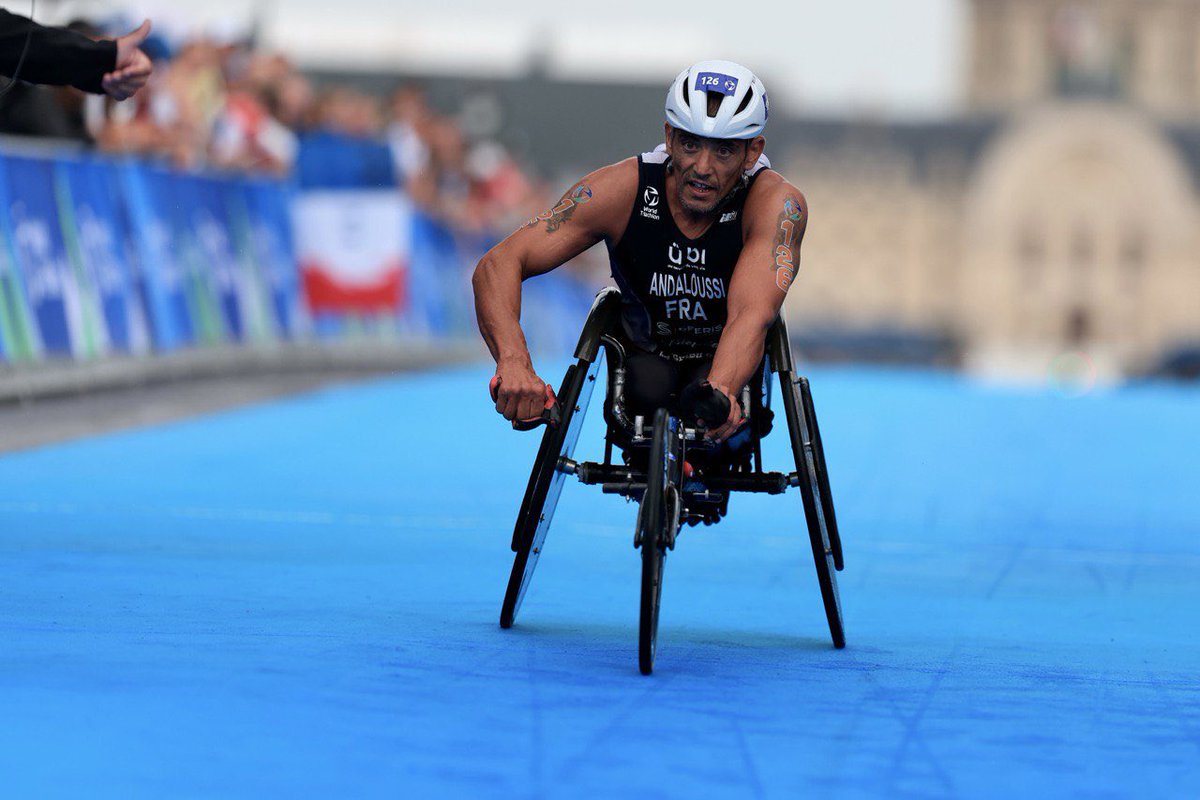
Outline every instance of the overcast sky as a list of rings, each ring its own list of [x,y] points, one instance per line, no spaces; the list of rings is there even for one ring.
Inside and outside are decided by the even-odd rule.
[[[55,17],[80,10],[124,8],[157,19],[168,29],[184,24],[220,26],[243,24],[257,13],[265,22],[266,41],[289,52],[302,63],[325,66],[395,67],[404,70],[512,75],[521,73],[537,57],[559,76],[632,78],[667,84],[688,62],[716,56],[740,61],[759,73],[777,102],[807,112],[862,110],[911,115],[936,115],[958,102],[962,84],[964,0],[804,0],[756,2],[700,0],[663,4],[639,0],[537,0],[336,0],[133,0],[124,3],[99,0],[39,0],[41,17]],[[7,8],[21,13],[28,0],[3,0]]]

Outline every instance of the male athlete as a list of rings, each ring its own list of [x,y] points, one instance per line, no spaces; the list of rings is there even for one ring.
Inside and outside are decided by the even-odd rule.
[[[762,363],[765,337],[796,274],[808,213],[804,195],[774,171],[763,154],[769,101],[762,83],[746,68],[728,61],[703,61],[678,75],[666,100],[665,147],[594,171],[573,186],[556,206],[531,221],[486,253],[474,272],[473,283],[479,327],[497,365],[497,411],[510,420],[534,418],[544,407],[547,384],[535,373],[519,322],[522,280],[554,269],[603,239],[608,247],[613,276],[622,294],[622,331],[627,354],[626,405],[631,414],[649,415],[661,405],[674,410],[718,392],[729,398],[727,419],[708,421],[708,436],[722,442],[738,429],[744,415],[737,397]]]

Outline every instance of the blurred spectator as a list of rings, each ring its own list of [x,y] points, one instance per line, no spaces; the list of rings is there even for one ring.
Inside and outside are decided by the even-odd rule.
[[[469,185],[465,172],[466,144],[459,126],[450,118],[438,117],[431,122],[426,140],[430,155],[428,167],[412,190],[414,198],[430,213],[442,219],[451,226],[472,229],[476,226],[468,203]]]
[[[390,119],[386,132],[400,182],[405,183],[421,175],[429,166],[430,154],[427,142],[434,116],[428,106],[423,89],[415,85],[409,84],[397,89],[392,95],[390,105]]]
[[[0,133],[81,140],[77,127],[72,124],[71,118],[77,103],[73,97],[61,95],[53,88],[19,83],[14,84],[0,103]]]
[[[309,80],[296,71],[290,71],[274,83],[264,89],[264,101],[274,117],[282,124],[297,132],[301,132],[310,127],[316,95]]]
[[[378,100],[349,87],[340,86],[325,90],[318,98],[315,109],[316,127],[325,131],[360,138],[373,138],[381,135],[383,128],[383,116]]]
[[[290,65],[283,59],[271,56],[229,51],[226,63],[226,77],[228,89],[223,106],[214,123],[210,153],[213,163],[220,167],[285,175],[290,172],[295,162],[299,146],[296,134],[278,119],[278,93],[275,88],[290,72]]]
[[[0,132],[21,135],[49,137],[80,142],[89,145],[93,143],[104,113],[105,99],[102,94],[85,92],[82,87],[99,88],[105,79],[102,75],[93,86],[91,78],[72,81],[73,85],[37,86],[23,82],[25,78],[45,77],[54,83],[63,83],[65,65],[59,65],[48,71],[44,66],[31,72],[27,67],[29,58],[22,66],[18,81],[0,90],[4,97],[0,107]],[[102,39],[102,31],[86,20],[76,20],[61,29],[49,29],[57,37],[54,41],[94,43],[104,53],[119,50],[122,44]],[[148,32],[148,25],[144,23],[125,47],[134,47],[144,41],[143,31]],[[0,57],[0,71],[12,71],[17,64],[6,64],[4,58]],[[29,45],[49,46],[35,35]],[[11,38],[0,34],[0,44]],[[0,25],[4,24],[4,16],[0,16]],[[38,64],[40,59],[34,58],[32,63]],[[147,58],[138,50],[139,57]]]
[[[248,32],[228,23],[208,28],[170,47],[151,39],[146,48],[154,59],[153,76],[132,101],[118,104],[105,97],[89,98],[74,88],[25,95],[30,86],[14,91],[13,105],[0,109],[0,126],[26,133],[95,142],[101,150],[158,158],[183,168],[210,166],[226,170],[297,176],[303,186],[401,186],[424,212],[450,229],[480,240],[503,236],[554,201],[542,185],[533,183],[499,138],[504,109],[497,96],[476,90],[463,98],[456,115],[436,114],[419,85],[405,84],[395,89],[385,106],[375,97],[348,86],[332,85],[317,91],[285,56],[256,49]],[[95,39],[102,32],[79,23],[74,30]]]
[[[87,92],[104,93],[119,101],[128,99],[144,86],[152,71],[152,63],[140,48],[152,29],[148,19],[135,30],[114,40],[95,40],[74,31],[42,26],[30,19],[0,9],[0,74],[17,77],[31,83],[74,86]]]
[[[499,142],[488,140],[475,145],[468,154],[465,166],[467,175],[470,179],[473,203],[483,226],[492,231],[510,230],[540,212],[545,199],[534,196],[533,186],[517,163]]]

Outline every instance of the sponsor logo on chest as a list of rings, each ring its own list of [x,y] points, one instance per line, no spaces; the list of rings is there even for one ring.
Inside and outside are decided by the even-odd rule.
[[[669,267],[676,270],[685,268],[702,269],[706,267],[706,250],[702,247],[682,247],[676,242],[672,242],[668,247],[667,255]]]
[[[660,219],[659,214],[659,208],[661,199],[659,191],[654,186],[649,186],[644,189],[642,200],[642,206],[640,210],[641,216],[645,218],[657,221]]]

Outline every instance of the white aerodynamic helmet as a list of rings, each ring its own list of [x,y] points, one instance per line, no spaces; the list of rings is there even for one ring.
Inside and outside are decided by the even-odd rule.
[[[764,128],[769,114],[767,94],[762,82],[748,69],[731,61],[710,60],[697,63],[677,76],[670,88],[666,102],[666,119],[673,127],[704,137],[722,139],[750,139],[760,135]],[[723,96],[714,116],[708,116],[708,99],[712,92]]]

